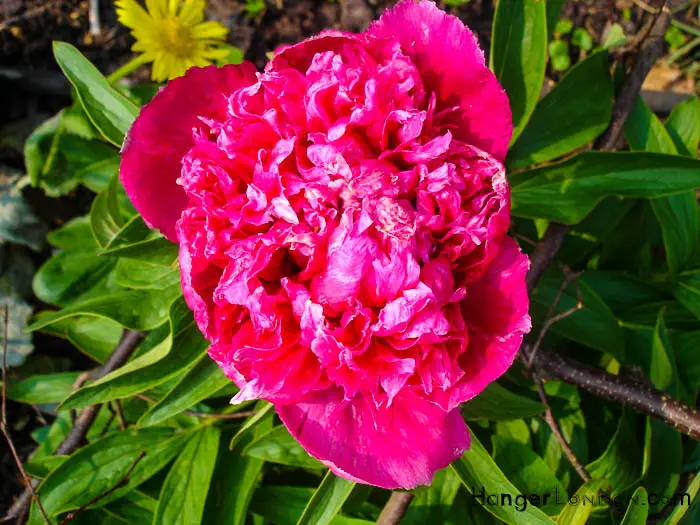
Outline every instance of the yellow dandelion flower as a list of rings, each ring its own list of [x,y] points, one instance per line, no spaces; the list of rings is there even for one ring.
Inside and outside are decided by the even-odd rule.
[[[115,4],[119,21],[125,26],[129,28],[136,41],[131,50],[141,53],[138,60],[142,63],[153,62],[152,79],[157,83],[183,75],[187,69],[193,66],[206,66],[218,59],[225,59],[231,51],[225,43],[228,29],[216,21],[204,21],[205,0],[145,0],[145,9],[135,0],[116,0]]]

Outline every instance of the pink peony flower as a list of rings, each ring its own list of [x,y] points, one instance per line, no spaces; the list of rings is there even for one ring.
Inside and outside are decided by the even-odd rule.
[[[249,62],[238,66],[195,68],[168,84],[141,113],[126,138],[121,169],[122,183],[146,221],[179,245],[184,295],[202,332],[211,342],[210,355],[241,389],[233,403],[262,398],[274,403],[284,424],[305,449],[342,477],[387,488],[409,488],[430,482],[435,471],[446,466],[469,447],[469,432],[457,407],[507,371],[530,325],[524,278],[529,262],[508,235],[510,197],[502,163],[512,131],[507,95],[487,67],[474,35],[456,18],[439,10],[433,2],[405,0],[389,10],[362,35],[330,31],[278,51],[261,74]]]

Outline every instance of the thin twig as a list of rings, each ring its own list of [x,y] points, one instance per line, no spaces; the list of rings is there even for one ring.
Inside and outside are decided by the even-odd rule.
[[[52,521],[48,517],[29,477],[24,469],[22,462],[17,452],[9,431],[6,414],[7,388],[7,364],[8,342],[9,308],[6,304],[3,308],[3,338],[2,361],[2,395],[0,417],[0,430],[4,436],[23,481],[30,498],[34,500],[45,522],[52,525]]]
[[[101,33],[101,27],[99,9],[99,0],[89,0],[88,14],[89,24],[89,30],[90,34],[94,37],[99,37]]]
[[[127,482],[133,471],[138,464],[146,455],[146,451],[143,449],[133,462],[125,475],[112,487],[89,502],[80,507],[75,511],[69,513],[64,519],[59,522],[59,525],[64,525],[73,519],[78,515],[91,507],[98,502],[111,494],[120,488],[126,485]]]
[[[96,380],[112,372],[126,362],[145,335],[144,333],[125,330],[119,343],[107,360],[102,366],[98,367],[89,373],[90,379]],[[83,442],[97,415],[100,405],[92,405],[83,409],[78,416],[71,430],[55,451],[53,455],[66,455],[70,454],[79,448]],[[10,508],[6,516],[11,519],[25,514],[32,498],[32,494],[28,487],[17,499]],[[31,486],[33,487],[39,482],[32,482]]]
[[[550,428],[565,454],[568,460],[585,483],[591,480],[591,477],[568,443],[558,423],[554,417],[553,412],[541,380],[537,374],[533,372],[532,377],[535,382],[540,400],[545,407],[545,412],[543,418]]]
[[[577,302],[575,306],[565,311],[555,315],[554,311],[560,300],[563,293],[570,283],[578,278],[581,274],[567,271],[564,279],[554,299],[550,305],[546,315],[545,321],[541,330],[527,357],[526,364],[527,368],[531,369],[535,357],[548,330],[556,323],[568,317],[577,311],[583,308],[583,303],[580,288],[576,285],[577,295]]]
[[[119,400],[117,399],[111,403],[113,406],[116,413],[120,429],[121,430],[125,430],[128,426],[127,420],[124,415],[123,409]]]
[[[414,496],[411,492],[406,492],[394,491],[382,510],[376,523],[378,525],[393,525],[398,524],[405,514]]]

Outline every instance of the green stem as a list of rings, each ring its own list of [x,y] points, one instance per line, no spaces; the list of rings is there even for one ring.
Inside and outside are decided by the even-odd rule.
[[[140,67],[140,66],[145,64],[144,56],[145,55],[141,54],[136,56],[113,72],[107,77],[107,81],[111,84],[113,84],[122,78],[130,74]]]

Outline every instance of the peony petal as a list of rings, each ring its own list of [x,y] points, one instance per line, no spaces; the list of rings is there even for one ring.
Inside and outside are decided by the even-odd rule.
[[[479,394],[486,386],[500,377],[511,365],[522,342],[523,336],[531,329],[531,321],[528,312],[529,303],[525,281],[525,276],[529,267],[529,258],[521,253],[515,241],[511,237],[506,237],[501,251],[491,264],[485,276],[470,286],[465,299],[461,304],[464,317],[469,327],[469,345],[466,351],[458,358],[459,366],[466,373],[451,390],[442,393],[434,392],[432,399],[445,409],[450,410]]]
[[[181,172],[181,160],[195,143],[193,129],[207,129],[201,119],[224,120],[227,103],[227,97],[236,89],[256,82],[255,69],[251,63],[246,62],[238,66],[192,68],[182,77],[170,82],[145,106],[127,134],[122,151],[120,177],[126,191],[135,206],[149,226],[158,229],[170,240],[177,241],[175,225],[187,203],[185,192],[175,183]]]
[[[434,91],[437,96],[437,113],[458,106],[457,112],[446,116],[440,123],[450,125],[454,138],[475,145],[503,162],[512,133],[512,119],[507,95],[496,78],[487,67],[475,36],[459,19],[440,10],[433,2],[426,0],[404,0],[385,12],[367,31],[368,35],[380,38],[398,38],[403,53],[410,57],[419,69],[427,91]]]
[[[390,489],[409,489],[430,484],[435,471],[445,467],[469,447],[469,431],[458,410],[444,413],[439,407],[420,398],[409,390],[404,389],[395,397],[390,407],[377,408],[370,397],[358,395],[351,401],[344,400],[340,389],[330,389],[313,395],[306,402],[289,405],[276,405],[278,414],[291,433],[311,455],[322,461],[337,475],[355,481]]]

